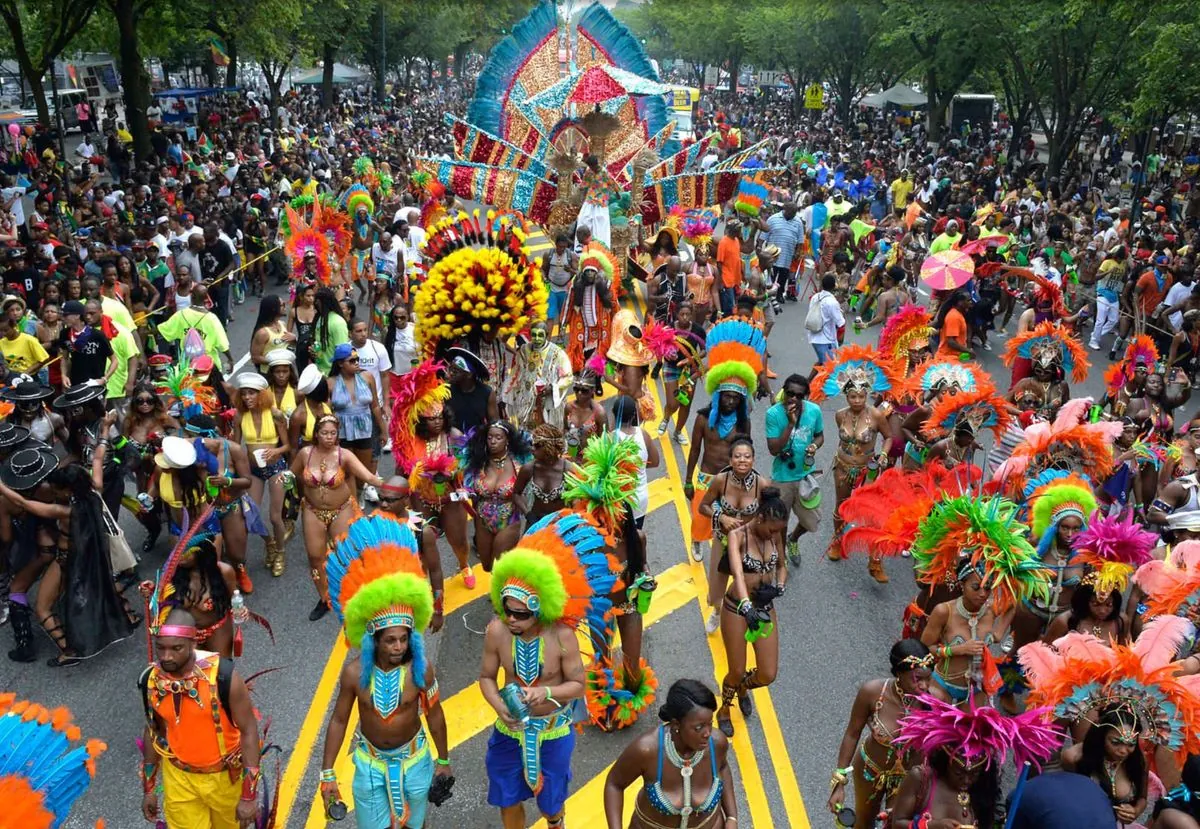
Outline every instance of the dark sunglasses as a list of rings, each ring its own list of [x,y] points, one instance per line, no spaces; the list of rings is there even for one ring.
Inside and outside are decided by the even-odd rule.
[[[534,615],[533,611],[523,610],[515,610],[505,605],[503,608],[503,614],[509,618],[518,621],[523,621],[531,619]]]
[[[144,404],[152,404],[155,402],[155,398],[151,397],[139,397],[135,399],[135,403],[139,405]]]
[[[379,500],[383,503],[390,503],[402,500],[406,496],[400,495],[391,495],[381,494]]]
[[[355,356],[355,357],[346,358],[346,362],[353,364],[357,364],[361,361],[359,357]]]
[[[805,397],[809,393],[806,391],[793,391],[784,389],[784,395],[788,397],[801,398]]]

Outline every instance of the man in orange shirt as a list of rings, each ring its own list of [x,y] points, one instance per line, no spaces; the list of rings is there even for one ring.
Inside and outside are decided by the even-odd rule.
[[[1134,289],[1135,298],[1140,314],[1137,322],[1137,333],[1143,333],[1146,321],[1163,302],[1173,283],[1173,277],[1168,269],[1169,259],[1164,256],[1158,256],[1153,267],[1146,270],[1139,277]]]
[[[717,247],[716,261],[720,268],[721,283],[719,293],[720,315],[724,317],[733,314],[737,290],[743,280],[743,263],[741,255],[741,224],[736,220],[731,220],[726,224],[724,234]]]
[[[230,662],[216,654],[198,650],[196,622],[190,613],[179,608],[167,611],[165,621],[152,627],[157,661],[146,669],[139,680],[147,721],[143,750],[143,817],[152,824],[158,817],[157,789],[160,773],[163,792],[163,816],[168,826],[195,829],[237,829],[254,823],[259,810],[260,750],[257,721],[245,683]]]

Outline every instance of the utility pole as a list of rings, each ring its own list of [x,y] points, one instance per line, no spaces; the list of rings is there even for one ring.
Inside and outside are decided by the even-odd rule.
[[[379,102],[382,103],[385,97],[386,89],[387,60],[386,43],[386,0],[380,0],[380,66],[379,83],[377,94]]]
[[[70,196],[70,178],[69,167],[65,150],[65,129],[58,95],[57,80],[57,60],[52,60],[50,66],[52,98],[51,103],[54,115],[53,120],[58,133],[59,161],[63,170],[62,182],[65,195]]]

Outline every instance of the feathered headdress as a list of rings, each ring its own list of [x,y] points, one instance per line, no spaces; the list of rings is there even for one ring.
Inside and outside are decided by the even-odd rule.
[[[979,366],[957,360],[935,360],[920,364],[904,382],[903,394],[907,394],[917,400],[922,400],[929,392],[944,391],[961,391],[974,392],[986,386],[993,387],[990,378]]]
[[[978,467],[960,466],[948,471],[942,464],[933,464],[911,472],[898,467],[886,470],[873,482],[855,488],[847,499],[837,509],[845,524],[841,544],[844,552],[889,556],[901,555],[911,549],[921,524],[939,500],[964,494],[982,474]]]
[[[1091,633],[1071,632],[1049,645],[1038,641],[1022,647],[1017,655],[1031,688],[1027,704],[1051,706],[1056,717],[1073,721],[1086,720],[1092,712],[1119,705],[1134,713],[1144,737],[1175,752],[1181,764],[1187,755],[1200,752],[1200,675],[1177,677],[1176,655],[1195,629],[1185,618],[1161,616],[1149,622],[1132,646],[1103,642]]]
[[[292,207],[288,206],[285,210],[288,221],[288,226],[285,241],[285,249],[292,262],[293,279],[300,279],[305,273],[304,260],[310,254],[315,257],[317,278],[323,284],[329,285],[331,278],[331,267],[330,263],[331,249],[330,241],[324,234],[313,227]]]
[[[368,217],[374,216],[375,208],[374,201],[365,185],[355,183],[342,195],[341,204],[351,217],[355,216],[360,207],[365,208],[367,213]]]
[[[837,351],[835,359],[821,365],[812,383],[811,399],[816,402],[853,390],[869,393],[885,392],[899,386],[902,376],[894,361],[874,348],[853,344],[844,346]]]
[[[1025,496],[1030,508],[1030,519],[1032,535],[1037,542],[1037,549],[1040,556],[1044,556],[1054,543],[1059,523],[1067,517],[1076,517],[1086,526],[1087,519],[1096,509],[1097,503],[1090,482],[1079,475],[1057,470],[1048,470],[1026,483]]]
[[[364,155],[358,157],[354,160],[352,168],[354,175],[360,177],[368,174],[374,172],[375,168],[373,160],[369,157]]]
[[[1049,599],[1049,571],[1044,568],[1036,551],[1026,538],[1027,527],[1016,520],[1017,505],[1003,497],[968,494],[944,500],[936,504],[922,523],[912,547],[912,557],[919,582],[929,585],[956,584],[972,572],[980,574],[984,586],[992,590],[992,606],[995,613],[1001,616],[1024,599],[1036,597]]]
[[[340,263],[349,253],[352,243],[352,232],[350,228],[350,216],[333,206],[324,205],[320,200],[314,205],[311,226],[314,231],[322,234],[328,239],[335,263]]]
[[[394,456],[406,474],[410,473],[412,465],[422,454],[422,442],[415,433],[419,418],[433,416],[441,412],[451,393],[449,385],[442,379],[441,372],[444,365],[433,360],[425,360],[404,375],[393,378],[391,385],[392,416],[389,425],[389,432],[392,442]]]
[[[938,438],[965,428],[975,435],[984,429],[991,429],[997,439],[1007,430],[1011,420],[1007,401],[996,393],[989,383],[987,387],[982,387],[972,392],[960,391],[942,396],[934,403],[929,417],[925,420],[922,431],[929,438]]]
[[[928,309],[908,302],[888,318],[882,329],[879,339],[879,350],[898,364],[907,365],[910,351],[927,348],[933,332],[932,319]]]
[[[410,526],[387,514],[376,513],[351,522],[347,531],[337,539],[325,565],[332,607],[343,624],[347,646],[361,648],[362,687],[369,688],[375,668],[374,639],[375,632],[391,627],[405,627],[411,631],[412,676],[418,687],[425,688],[426,665],[423,634],[433,615],[433,594],[421,562],[419,544]]]
[[[215,534],[209,531],[209,520],[216,507],[209,503],[197,517],[184,514],[184,529],[180,537],[158,571],[154,582],[147,581],[142,583],[141,592],[146,601],[145,623],[147,632],[148,661],[154,662],[154,638],[166,622],[170,613],[179,603],[175,600],[173,579],[183,555],[204,541],[214,538]]]
[[[750,402],[758,388],[758,380],[765,366],[766,338],[759,327],[748,321],[734,317],[728,317],[716,323],[707,334],[707,370],[705,376],[705,387],[714,400],[709,413],[709,425],[726,438],[729,424],[719,425],[720,413],[717,399],[724,390],[740,394],[739,413],[743,418],[748,412]]]
[[[439,342],[492,333],[503,339],[522,331],[533,321],[547,318],[548,295],[538,261],[531,259],[526,248],[526,234],[504,217],[495,223],[495,215],[489,212],[484,223],[477,210],[471,217],[461,213],[458,218],[441,222],[431,232],[423,249],[427,271],[425,279],[417,292],[414,308],[418,320],[417,337],[427,349]]]
[[[574,510],[562,510],[545,517],[528,529],[513,549],[505,553],[495,564],[491,580],[491,597],[496,613],[502,613],[504,598],[519,600],[545,624],[563,623],[575,630],[586,619],[593,641],[601,641],[606,636],[612,619],[611,595],[620,585],[620,564],[606,551],[616,542],[593,515]]]
[[[576,469],[568,471],[564,480],[563,498],[581,512],[590,513],[607,532],[614,536],[619,535],[626,507],[631,506],[636,496],[640,463],[637,442],[610,430],[588,440]]]
[[[408,472],[411,491],[419,498],[429,504],[438,504],[453,490],[458,488],[460,481],[461,464],[459,458],[454,453],[438,453],[423,457],[411,463]]]
[[[762,206],[769,198],[769,187],[759,176],[751,177],[743,176],[740,181],[735,195],[734,204],[735,211],[741,215],[753,218],[758,217]]]
[[[997,468],[993,479],[1000,481],[1020,482],[1027,478],[1035,478],[1047,469],[1059,469],[1078,473],[1094,481],[1105,481],[1112,472],[1114,461],[1112,446],[1125,427],[1118,421],[1086,422],[1084,418],[1091,404],[1091,399],[1082,398],[1069,401],[1061,407],[1054,421],[1034,423],[1025,428],[1023,441],[1015,447],[1011,456]],[[1019,492],[1023,487],[1023,483],[1015,488]]]
[[[1043,366],[1060,365],[1067,376],[1074,382],[1083,382],[1087,378],[1090,365],[1084,345],[1061,323],[1041,322],[1030,331],[1019,334],[1010,339],[1002,358],[1006,366],[1012,366],[1018,356],[1031,360],[1033,364]]]
[[[1125,384],[1133,378],[1137,368],[1142,365],[1152,372],[1160,359],[1159,352],[1152,338],[1147,335],[1136,335],[1128,344],[1121,361],[1111,364],[1106,370],[1104,376],[1106,390],[1111,397],[1115,398]]]
[[[899,733],[895,739],[897,743],[916,750],[926,757],[942,750],[967,767],[990,767],[1000,765],[1011,751],[1017,768],[1028,762],[1040,768],[1040,761],[1050,757],[1061,745],[1065,735],[1049,721],[1047,708],[1031,709],[1014,716],[1006,715],[991,707],[976,707],[973,695],[965,709],[928,695],[918,696],[919,705],[899,721]]]
[[[1139,566],[1134,576],[1134,581],[1147,596],[1146,601],[1149,616],[1182,616],[1200,624],[1200,541],[1189,540],[1179,543],[1173,547],[1167,560],[1152,560]]]
[[[657,361],[674,358],[679,354],[678,332],[672,327],[659,323],[651,317],[646,320],[642,326],[642,342]]]
[[[80,729],[73,723],[71,712],[65,708],[48,709],[35,703],[18,699],[14,693],[0,694],[0,800],[3,804],[4,816],[0,821],[4,826],[25,829],[58,829],[65,821],[72,806],[88,789],[95,774],[95,761],[108,747],[96,738],[72,747],[82,739]]]
[[[608,282],[612,284],[616,271],[617,262],[611,250],[601,242],[593,241],[586,246],[580,255],[579,264],[580,273],[587,270],[596,270],[603,274]]]
[[[194,371],[186,364],[176,363],[169,367],[166,372],[156,384],[156,392],[180,404],[182,417],[186,420],[200,414],[214,414],[220,409],[220,403],[213,389],[200,383],[196,378]]]
[[[1157,535],[1143,530],[1135,521],[1131,510],[1124,515],[1108,516],[1098,511],[1090,516],[1083,531],[1073,539],[1072,545],[1077,560],[1089,569],[1080,582],[1091,585],[1097,596],[1106,597],[1114,591],[1123,593],[1134,570],[1151,561],[1151,552],[1157,542]]]
[[[1025,276],[1034,286],[1033,294],[1035,307],[1039,309],[1048,310],[1057,319],[1069,316],[1069,311],[1065,305],[1062,288],[1055,282],[1046,277],[1031,271],[1024,273],[1025,269],[1007,268],[1007,272]]]

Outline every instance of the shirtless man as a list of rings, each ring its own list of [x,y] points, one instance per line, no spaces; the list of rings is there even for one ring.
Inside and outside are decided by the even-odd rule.
[[[502,617],[492,620],[487,627],[479,681],[482,693],[499,717],[489,741],[485,763],[489,782],[488,803],[500,808],[503,829],[521,829],[525,826],[524,801],[536,797],[537,807],[551,829],[562,827],[569,782],[571,778],[570,762],[575,742],[574,721],[575,702],[584,697],[585,672],[575,631],[546,614],[534,579],[509,579],[500,589]],[[502,667],[506,684],[516,683],[529,716],[524,722],[513,718],[500,692],[498,676]]]
[[[893,266],[880,273],[881,292],[875,300],[874,312],[869,321],[863,325],[867,328],[884,325],[909,299],[908,292],[904,289],[905,272],[901,266]],[[855,322],[860,323],[861,319]]]
[[[377,232],[382,234],[383,230],[368,213],[367,206],[360,204],[355,212],[352,222],[353,231],[351,243],[351,255],[346,262],[353,283],[359,288],[362,298],[368,298],[368,283],[372,281],[370,277],[374,270],[371,255]]]
[[[431,788],[435,777],[452,777],[445,720],[433,664],[425,662],[424,647],[413,643],[412,617],[404,618],[390,607],[367,622],[366,633],[373,638],[374,653],[365,669],[373,675],[364,682],[362,656],[348,655],[341,672],[338,694],[324,741],[320,791],[327,815],[339,819],[332,811],[342,804],[334,766],[345,740],[348,722],[356,702],[359,709],[359,742],[353,753],[355,772],[353,786],[356,822],[359,829],[386,827],[417,829],[424,826]],[[419,714],[423,713],[438,756],[431,757]],[[405,673],[421,674],[421,679],[405,681]],[[398,682],[387,680],[398,671]],[[402,792],[401,802],[396,802],[395,793]]]

